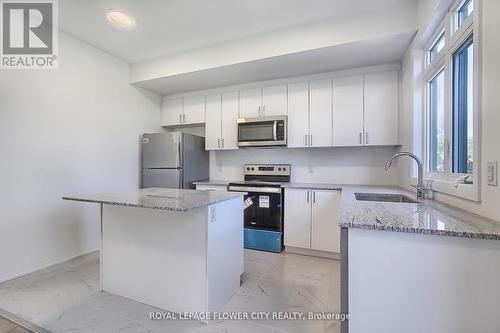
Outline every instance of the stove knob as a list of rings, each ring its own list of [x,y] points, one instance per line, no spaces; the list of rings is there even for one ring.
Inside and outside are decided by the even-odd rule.
[[[280,166],[278,169],[278,171],[281,171],[282,169]],[[283,170],[284,170],[285,169],[283,169]]]
[[[251,170],[254,171],[255,170],[254,167],[251,167]]]
[[[286,171],[286,169],[287,168],[283,167],[283,171]]]
[[[250,167],[247,167],[246,170],[249,171],[250,169]]]

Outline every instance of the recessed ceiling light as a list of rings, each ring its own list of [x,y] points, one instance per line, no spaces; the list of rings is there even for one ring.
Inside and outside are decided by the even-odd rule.
[[[114,9],[108,9],[105,13],[106,18],[108,22],[109,23],[113,26],[122,29],[133,29],[136,25],[136,21],[135,17],[128,13],[122,10]]]

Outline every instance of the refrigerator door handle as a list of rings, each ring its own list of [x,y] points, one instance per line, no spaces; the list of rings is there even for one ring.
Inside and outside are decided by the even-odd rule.
[[[181,144],[180,140],[177,144],[178,154],[178,164],[176,165],[181,166],[182,166],[182,155],[181,148]]]
[[[178,176],[178,189],[182,189],[183,187],[183,170],[181,169],[179,169]]]

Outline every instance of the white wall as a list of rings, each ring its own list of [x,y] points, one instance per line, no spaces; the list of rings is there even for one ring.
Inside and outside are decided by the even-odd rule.
[[[0,74],[0,281],[14,277],[98,248],[99,238],[99,210],[97,205],[70,202],[61,200],[62,195],[93,192],[116,191],[137,188],[139,183],[140,150],[139,137],[144,130],[159,130],[160,116],[160,97],[129,85],[128,64],[61,32],[60,39],[59,70],[3,70]]]
[[[481,202],[474,202],[443,194],[436,194],[435,199],[484,216],[500,221],[500,187],[486,186],[486,161],[500,161],[500,150],[498,146],[500,139],[500,132],[498,128],[500,124],[500,96],[498,92],[500,88],[500,48],[500,27],[498,23],[498,13],[500,9],[500,0],[482,0],[482,18],[479,22],[482,26],[482,55],[481,59],[483,68],[482,73],[481,144]],[[413,108],[406,108],[404,112],[422,112],[422,105],[417,103]],[[410,183],[407,173],[403,169],[401,181],[402,185]],[[411,62],[403,63],[403,73],[410,70]],[[402,140],[407,142],[412,134],[408,132],[401,132],[407,138]],[[418,143],[413,142],[413,146],[418,146]],[[412,89],[407,85],[405,89]],[[405,119],[412,119],[412,115]]]
[[[210,180],[243,180],[243,165],[247,163],[288,163],[292,165],[292,182],[312,182],[325,183],[348,184],[394,185],[398,182],[384,169],[386,161],[396,152],[396,148],[378,147],[359,147],[355,148],[316,148],[272,149],[243,149],[231,151],[212,151],[210,157]]]

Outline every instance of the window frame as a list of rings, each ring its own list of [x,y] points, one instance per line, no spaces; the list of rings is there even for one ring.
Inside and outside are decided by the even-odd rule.
[[[424,171],[424,178],[431,183],[432,191],[448,194],[475,201],[480,201],[480,130],[480,101],[479,97],[481,89],[480,70],[480,34],[478,14],[480,1],[473,0],[473,10],[460,27],[457,26],[458,20],[458,12],[468,0],[461,0],[454,3],[424,48],[424,67],[422,73],[424,106],[423,121],[424,130],[422,139]],[[473,174],[453,173],[453,128],[452,124],[453,118],[453,61],[455,53],[472,35],[473,41],[473,150]],[[430,128],[429,123],[430,101],[429,83],[443,70],[445,77],[444,89],[445,133],[444,172],[429,172],[429,134]],[[432,62],[429,61],[430,51],[444,31],[445,45]],[[460,184],[456,187],[455,180],[469,174],[472,178],[472,184]]]
[[[442,179],[447,169],[447,147],[446,136],[447,130],[446,128],[448,123],[447,118],[446,112],[444,112],[444,130],[445,134],[444,151],[444,172],[436,171],[433,172],[429,171],[430,162],[430,154],[429,143],[431,140],[431,119],[430,115],[431,111],[431,85],[432,81],[442,74],[444,77],[444,85],[443,90],[446,95],[446,69],[443,63],[441,66],[437,66],[433,72],[429,72],[432,74],[426,82],[426,99],[425,132],[426,147],[425,166],[425,172],[432,175],[433,177]],[[446,104],[446,96],[443,100],[444,104]],[[444,109],[446,110],[446,106],[444,105]]]

